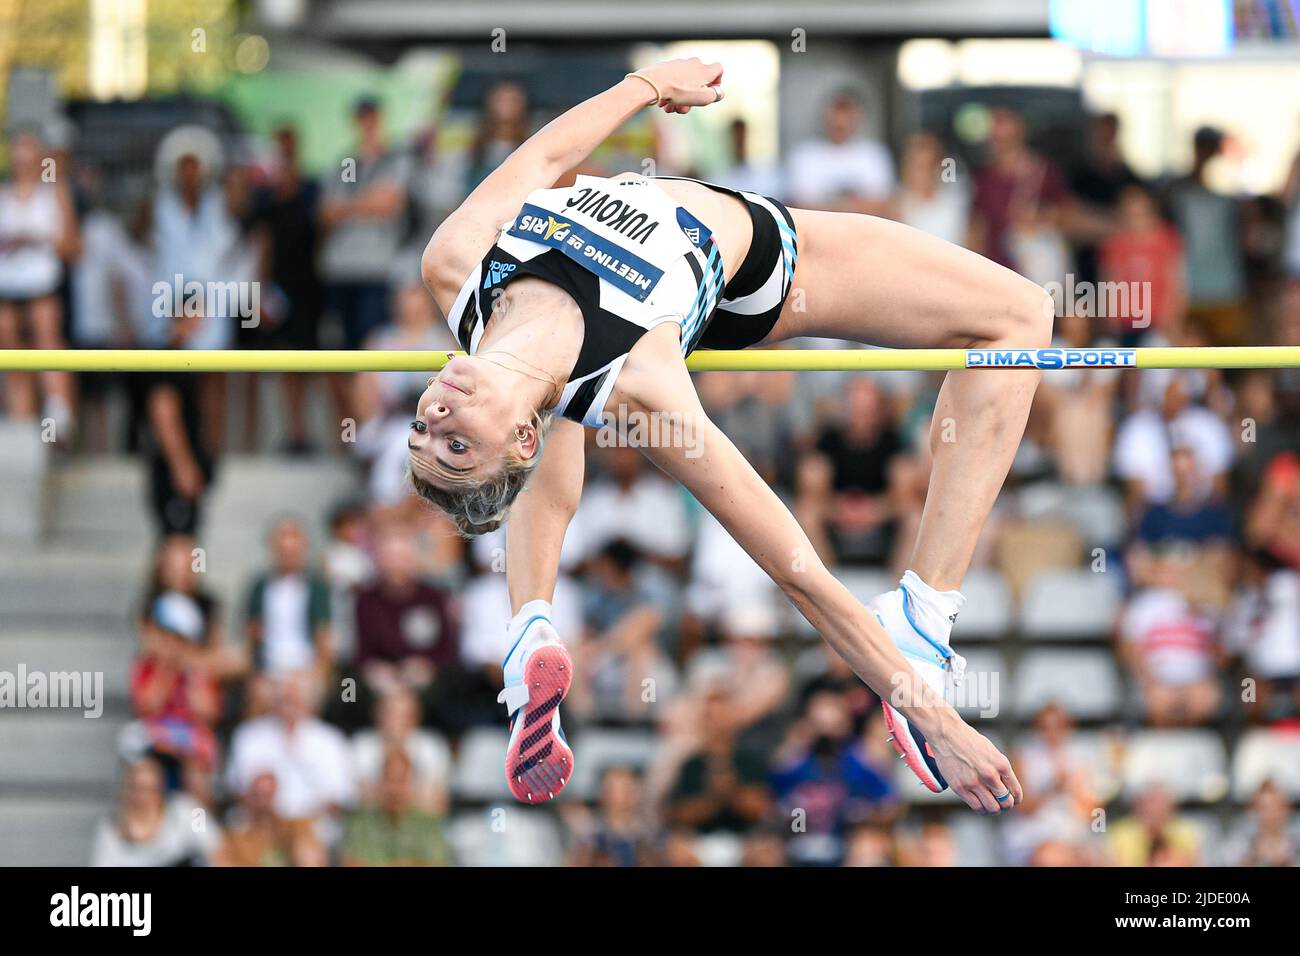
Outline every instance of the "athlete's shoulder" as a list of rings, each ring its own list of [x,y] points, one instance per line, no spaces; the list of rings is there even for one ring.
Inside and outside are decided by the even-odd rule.
[[[449,314],[467,281],[472,277],[485,256],[495,243],[500,227],[459,210],[450,216],[437,229],[424,250],[421,265],[422,277],[437,305],[445,314]]]
[[[626,405],[630,410],[651,411],[682,407],[698,401],[680,349],[680,328],[675,322],[662,322],[643,334],[628,354],[611,395],[611,404]]]

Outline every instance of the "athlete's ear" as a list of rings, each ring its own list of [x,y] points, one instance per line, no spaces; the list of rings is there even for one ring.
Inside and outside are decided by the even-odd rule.
[[[531,460],[537,452],[539,443],[536,429],[531,423],[521,422],[516,425],[513,437],[518,444],[521,457],[526,460]]]

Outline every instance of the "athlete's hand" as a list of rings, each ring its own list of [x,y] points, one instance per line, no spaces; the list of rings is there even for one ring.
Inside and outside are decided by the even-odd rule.
[[[984,737],[960,720],[940,741],[929,740],[940,771],[952,790],[975,811],[983,815],[994,815],[1013,808],[1023,800],[1023,791],[1008,759]]]
[[[716,63],[705,63],[696,57],[662,62],[638,72],[653,81],[660,91],[661,97],[658,105],[669,113],[688,113],[693,106],[707,106],[724,98],[724,92],[721,86],[723,67]]]

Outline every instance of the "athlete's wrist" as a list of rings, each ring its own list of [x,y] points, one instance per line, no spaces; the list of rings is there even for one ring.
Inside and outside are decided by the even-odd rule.
[[[929,698],[902,709],[910,723],[918,729],[935,749],[946,748],[953,736],[966,726],[953,708],[936,695],[929,695]]]
[[[648,75],[646,71],[636,71],[626,74],[620,86],[626,85],[635,94],[640,96],[643,108],[656,105],[662,101],[664,95],[662,83]]]

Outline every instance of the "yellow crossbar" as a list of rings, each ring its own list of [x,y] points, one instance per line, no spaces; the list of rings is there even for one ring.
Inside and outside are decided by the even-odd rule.
[[[752,349],[737,351],[696,351],[686,362],[693,371],[953,370],[974,366],[990,368],[1037,367],[1047,369],[1066,367],[1207,368],[1300,368],[1300,346],[1252,346],[1114,349],[969,349]],[[438,370],[457,352],[427,351],[232,350],[218,351],[162,350],[46,350],[0,350],[0,371],[147,372],[330,372]]]

